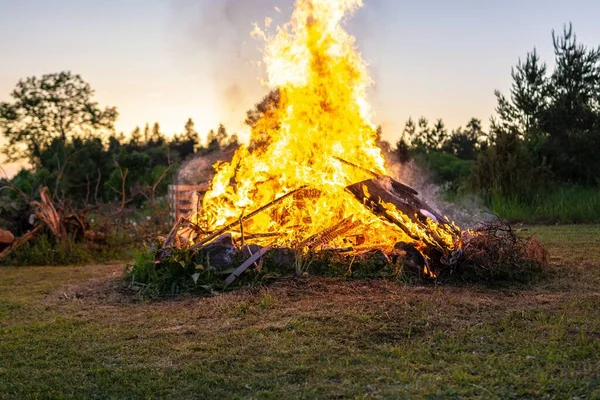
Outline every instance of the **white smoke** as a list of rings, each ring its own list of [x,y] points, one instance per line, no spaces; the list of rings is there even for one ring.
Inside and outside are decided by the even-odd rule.
[[[179,49],[177,53],[177,63],[190,70],[207,70],[209,74],[219,102],[219,109],[227,117],[222,121],[235,131],[245,118],[245,113],[268,92],[260,83],[265,76],[261,51],[264,43],[250,37],[254,24],[264,27],[267,17],[273,20],[273,25],[279,25],[290,16],[294,0],[171,0],[172,22],[176,32],[176,44]],[[280,11],[275,10],[276,5]]]
[[[447,217],[458,225],[462,229],[474,228],[476,224],[482,221],[491,219],[492,215],[488,212],[480,198],[475,195],[468,195],[460,196],[456,202],[446,200],[445,195],[447,187],[434,183],[429,171],[419,166],[412,160],[404,164],[388,160],[388,172],[392,178],[413,188],[418,192],[418,197],[425,202],[440,214]]]

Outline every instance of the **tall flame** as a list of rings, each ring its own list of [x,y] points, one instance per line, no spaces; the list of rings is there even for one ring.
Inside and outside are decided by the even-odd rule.
[[[301,240],[348,218],[357,224],[369,226],[362,230],[368,244],[381,246],[399,241],[413,241],[400,229],[376,217],[344,190],[346,186],[371,177],[366,170],[382,175],[387,173],[381,149],[377,146],[377,133],[370,119],[371,112],[366,91],[371,83],[366,64],[357,50],[355,39],[342,28],[345,18],[362,6],[362,0],[297,0],[290,22],[279,28],[274,36],[264,35],[266,42],[264,57],[270,89],[276,90],[271,102],[253,125],[250,146],[239,148],[231,162],[218,165],[210,190],[203,198],[203,211],[195,217],[195,222],[212,230],[231,222],[287,193],[300,187],[312,188],[318,195],[286,199],[270,212],[261,213],[245,223],[244,228],[248,234],[278,233],[280,244]],[[341,158],[357,166],[342,162]]]

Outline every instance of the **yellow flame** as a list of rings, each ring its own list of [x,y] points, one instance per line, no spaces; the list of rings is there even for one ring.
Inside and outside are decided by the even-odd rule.
[[[268,36],[256,25],[252,34],[266,39],[264,57],[269,87],[278,90],[279,97],[252,127],[250,148],[241,146],[230,163],[219,164],[209,192],[204,196],[202,213],[193,217],[195,223],[204,224],[210,232],[248,213],[297,188],[305,186],[319,190],[320,195],[288,198],[277,206],[245,222],[244,229],[247,234],[280,233],[279,242],[288,244],[311,236],[348,217],[361,224],[367,245],[392,245],[398,241],[414,241],[394,225],[376,217],[343,189],[347,186],[371,177],[362,170],[340,162],[336,157],[342,158],[370,171],[383,175],[387,173],[381,149],[376,145],[377,134],[371,119],[371,112],[366,93],[372,82],[367,72],[367,66],[357,49],[354,38],[342,28],[343,20],[362,5],[362,0],[297,0],[290,22],[279,28],[274,36]],[[425,232],[405,215],[399,215],[401,219],[418,232],[417,237],[427,236]],[[452,238],[441,234],[439,239],[451,246]],[[435,230],[437,224],[430,221]]]

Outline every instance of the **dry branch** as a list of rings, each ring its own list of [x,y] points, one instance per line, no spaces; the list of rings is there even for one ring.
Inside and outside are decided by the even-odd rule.
[[[223,233],[227,231],[239,223],[240,219],[239,218],[232,222],[233,223],[228,224],[216,231],[202,239],[189,248],[191,250],[197,250],[207,243],[213,240]],[[244,221],[250,219],[261,212],[267,209],[289,197],[302,190],[306,189],[306,186],[303,186],[277,198],[254,211],[244,217]]]
[[[33,238],[41,228],[41,225],[37,225],[29,232],[16,239],[11,245],[3,250],[0,254],[0,261],[7,257],[10,253],[17,249]]]
[[[310,237],[299,244],[298,248],[302,248],[307,247],[312,248],[317,246],[326,244],[331,241],[347,232],[358,225],[352,222],[352,216],[349,217],[344,219],[338,223],[333,226],[326,229]]]
[[[426,242],[430,246],[445,251],[441,238],[429,227],[428,220],[432,219],[436,222],[438,227],[458,239],[461,232],[448,222],[446,218],[442,216],[415,195],[414,190],[388,177],[382,177],[367,180],[345,187],[351,194],[376,215],[396,225],[414,240]],[[415,224],[423,231],[427,233],[427,237],[421,237],[412,229],[408,226],[408,222]],[[399,216],[406,217],[409,221],[401,220]]]
[[[164,249],[170,246],[172,242],[176,235],[179,228],[183,222],[183,217],[180,217],[179,219],[173,227],[164,243],[162,247],[162,249]]]
[[[128,173],[128,169],[123,170],[117,162],[117,166],[120,172],[122,178],[121,185],[121,203],[120,207],[116,212],[112,213],[105,217],[99,225],[99,229],[103,229],[111,220],[118,217],[122,215],[125,209],[125,206],[134,199],[127,199],[126,192],[126,180]]]
[[[59,239],[66,238],[67,232],[62,215],[57,212],[53,204],[47,187],[42,187],[40,194],[41,202],[33,201],[32,203],[37,209],[36,215],[46,224],[55,237]]]

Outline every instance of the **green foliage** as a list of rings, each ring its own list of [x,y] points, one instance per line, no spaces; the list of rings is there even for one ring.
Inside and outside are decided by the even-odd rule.
[[[487,198],[494,196],[514,197],[525,200],[530,198],[544,188],[548,174],[544,166],[536,166],[533,157],[516,132],[498,130],[495,135],[493,144],[480,154],[472,170],[470,177],[470,182],[475,191]]]
[[[600,55],[600,47],[589,49],[577,41],[571,25],[564,28],[561,35],[552,33],[555,56],[555,69],[547,76],[546,64],[541,63],[535,50],[527,55],[525,62],[520,61],[512,73],[513,83],[509,100],[497,91],[498,104],[497,111],[499,120],[494,122],[494,130],[515,132],[530,152],[535,167],[546,166],[551,170],[558,181],[592,186],[597,185],[600,172],[600,162],[596,154],[600,146]]]
[[[595,188],[573,187],[566,186],[551,189],[539,194],[527,201],[513,197],[506,197],[499,195],[493,195],[488,200],[488,205],[492,211],[505,220],[529,223],[559,223],[563,224],[572,223],[600,223],[600,190]]]
[[[427,169],[432,175],[433,180],[437,183],[442,184],[447,184],[447,189],[455,193],[464,186],[464,183],[469,176],[474,161],[462,159],[452,154],[438,150],[434,150],[427,153],[422,153],[414,156],[416,161]]]
[[[127,172],[125,183],[125,194],[136,206],[152,196],[159,197],[166,194],[168,185],[180,162],[195,154],[204,155],[219,151],[227,145],[231,149],[238,145],[236,135],[229,135],[225,127],[220,124],[216,132],[210,131],[206,147],[200,146],[199,136],[191,119],[186,122],[183,133],[175,135],[170,141],[157,123],[146,124],[143,130],[136,128],[128,140],[123,133],[115,134],[113,127],[118,114],[115,108],[100,109],[93,99],[93,89],[79,76],[67,72],[31,77],[19,82],[12,94],[13,102],[0,104],[0,133],[8,140],[3,150],[10,160],[27,159],[31,165],[30,170],[23,170],[7,183],[34,199],[42,186],[48,186],[56,199],[78,207],[121,200],[123,178]],[[7,202],[2,198],[16,199],[13,194],[0,193],[0,207]]]
[[[596,189],[600,183],[600,159],[597,155],[600,143],[600,46],[590,49],[578,42],[571,25],[565,26],[561,34],[552,32],[556,66],[550,71],[534,49],[511,70],[512,83],[508,97],[496,90],[497,103],[496,118],[492,120],[490,134],[483,133],[480,120],[472,118],[464,129],[460,127],[448,135],[441,120],[431,129],[423,116],[415,123],[412,119],[408,120],[395,152],[397,160],[403,163],[413,157],[420,165],[431,168],[436,182],[446,181],[453,191],[462,187],[471,189],[497,208],[499,199],[512,199],[509,204],[518,204],[528,209],[539,207],[536,196],[546,196],[554,191],[550,188],[580,186]],[[467,180],[466,173],[468,164],[458,162],[453,158],[438,154],[439,151],[462,160],[475,161]],[[558,219],[579,220],[574,214],[579,207],[575,205],[569,207],[571,216]]]
[[[174,295],[184,293],[211,293],[215,290],[223,289],[223,276],[234,271],[218,271],[211,267],[208,259],[201,259],[190,252],[176,251],[164,256],[158,264],[156,260],[157,254],[156,247],[140,251],[134,255],[134,263],[128,266],[125,279],[130,282],[131,287],[136,288],[142,296],[154,298],[166,295]]]
[[[34,240],[28,242],[18,249],[10,254],[5,260],[2,260],[2,264],[7,265],[30,266],[53,265],[81,265],[95,262],[93,252],[84,244],[76,241],[71,237],[58,241],[48,234],[41,234]]]
[[[89,84],[80,77],[69,72],[44,75],[40,78],[32,77],[19,81],[11,96],[15,100],[11,103],[6,102],[0,103],[0,130],[8,141],[3,150],[9,161],[26,159],[33,165],[39,165],[43,153],[50,148],[54,140],[64,143],[71,137],[98,137],[103,133],[110,132],[118,115],[115,108],[108,107],[102,110],[92,99],[94,93]]]

